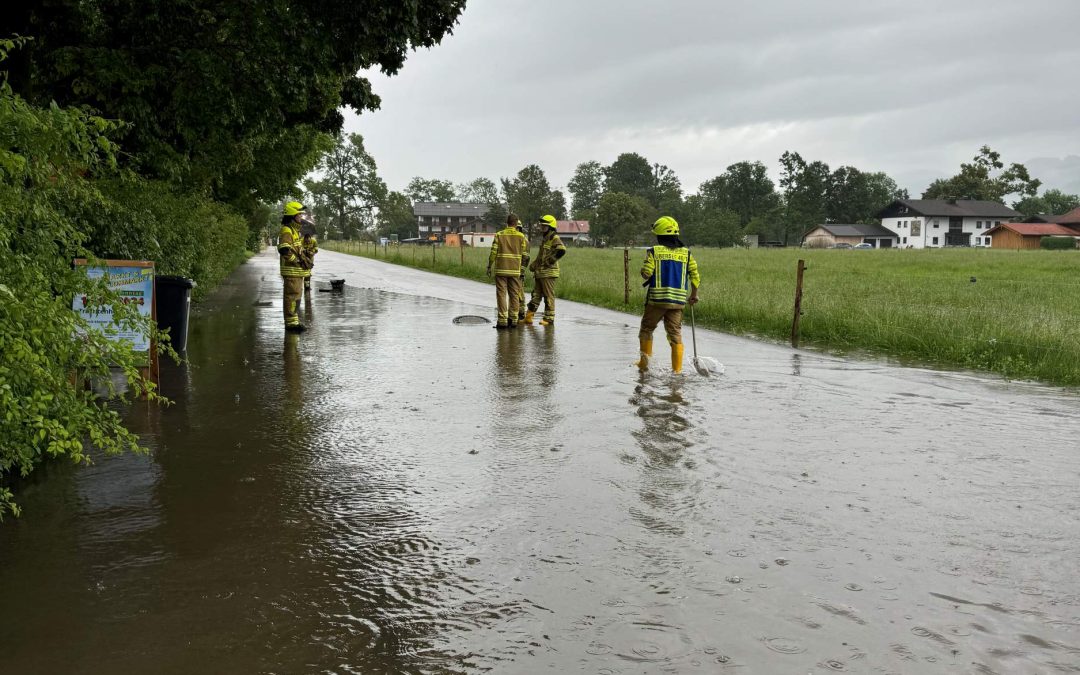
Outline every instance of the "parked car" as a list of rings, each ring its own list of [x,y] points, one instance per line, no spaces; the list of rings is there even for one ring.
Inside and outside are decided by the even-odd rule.
[[[836,243],[828,247],[834,249],[849,249],[853,248],[852,244],[848,243]]]
[[[856,245],[851,248],[859,250],[873,249],[875,248],[873,244],[864,242]]]

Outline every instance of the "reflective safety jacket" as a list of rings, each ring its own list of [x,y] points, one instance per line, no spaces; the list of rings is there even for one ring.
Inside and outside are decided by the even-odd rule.
[[[520,275],[523,281],[524,281],[526,274],[526,269],[528,268],[531,259],[530,244],[526,236],[524,243],[524,248],[522,258],[521,270]]]
[[[697,288],[700,284],[700,277],[697,264],[688,248],[670,248],[660,245],[648,249],[641,274],[646,280],[644,285],[647,289],[646,303],[685,306],[690,290],[690,284]]]
[[[309,235],[302,238],[302,246],[306,256],[313,266],[314,256],[319,252],[316,235]],[[306,270],[308,277],[312,273],[310,268]]]
[[[542,243],[536,260],[533,266],[534,276],[537,278],[557,278],[560,276],[559,257],[556,252],[561,251],[565,254],[566,248],[557,235],[553,235]]]
[[[287,224],[282,226],[279,236],[277,249],[280,257],[280,272],[283,277],[305,277],[310,276],[310,270],[304,268],[301,262],[300,254],[303,250],[303,243],[299,228],[291,224]]]
[[[528,250],[528,243],[526,237],[514,227],[507,227],[494,234],[488,265],[490,267],[494,266],[495,276],[519,276],[522,269],[522,261]]]

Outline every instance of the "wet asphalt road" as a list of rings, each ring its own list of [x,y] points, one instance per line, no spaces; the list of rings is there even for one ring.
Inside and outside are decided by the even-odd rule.
[[[305,310],[312,329],[301,337],[283,335],[276,259],[265,253],[241,268],[193,317],[188,365],[165,368],[163,388],[177,403],[164,411],[135,406],[126,417],[153,450],[152,456],[107,459],[90,468],[50,467],[20,493],[25,517],[0,525],[0,673],[828,673],[1080,673],[1080,396],[1052,388],[822,356],[701,331],[698,349],[727,365],[724,377],[671,376],[659,334],[655,371],[643,376],[629,366],[636,356],[636,317],[562,302],[557,327],[503,332],[451,323],[459,314],[493,315],[492,287],[323,251],[315,278],[345,277],[346,294],[313,293]]]

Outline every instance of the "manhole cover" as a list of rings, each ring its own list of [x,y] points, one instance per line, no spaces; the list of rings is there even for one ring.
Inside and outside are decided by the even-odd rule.
[[[453,318],[453,323],[456,325],[477,325],[490,323],[490,320],[484,317],[473,315],[464,315]]]

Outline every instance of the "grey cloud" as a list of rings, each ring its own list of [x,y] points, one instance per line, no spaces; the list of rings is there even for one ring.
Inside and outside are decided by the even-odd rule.
[[[797,149],[806,156],[904,175],[948,175],[986,142],[1005,153],[1009,162],[1031,157],[1057,157],[1080,152],[1074,119],[1080,95],[1071,85],[1080,66],[1080,48],[1070,34],[1080,14],[1080,4],[1072,0],[998,1],[800,0],[636,2],[610,0],[529,2],[472,0],[455,34],[435,49],[415,54],[396,79],[373,78],[384,109],[350,122],[350,128],[364,133],[389,184],[400,187],[413,175],[443,176],[457,180],[508,175],[530,162],[542,165],[555,184],[564,184],[576,163],[590,159],[609,161],[620,151],[636,150],[675,169],[690,190],[738,159],[759,159],[772,164],[784,149]]]

